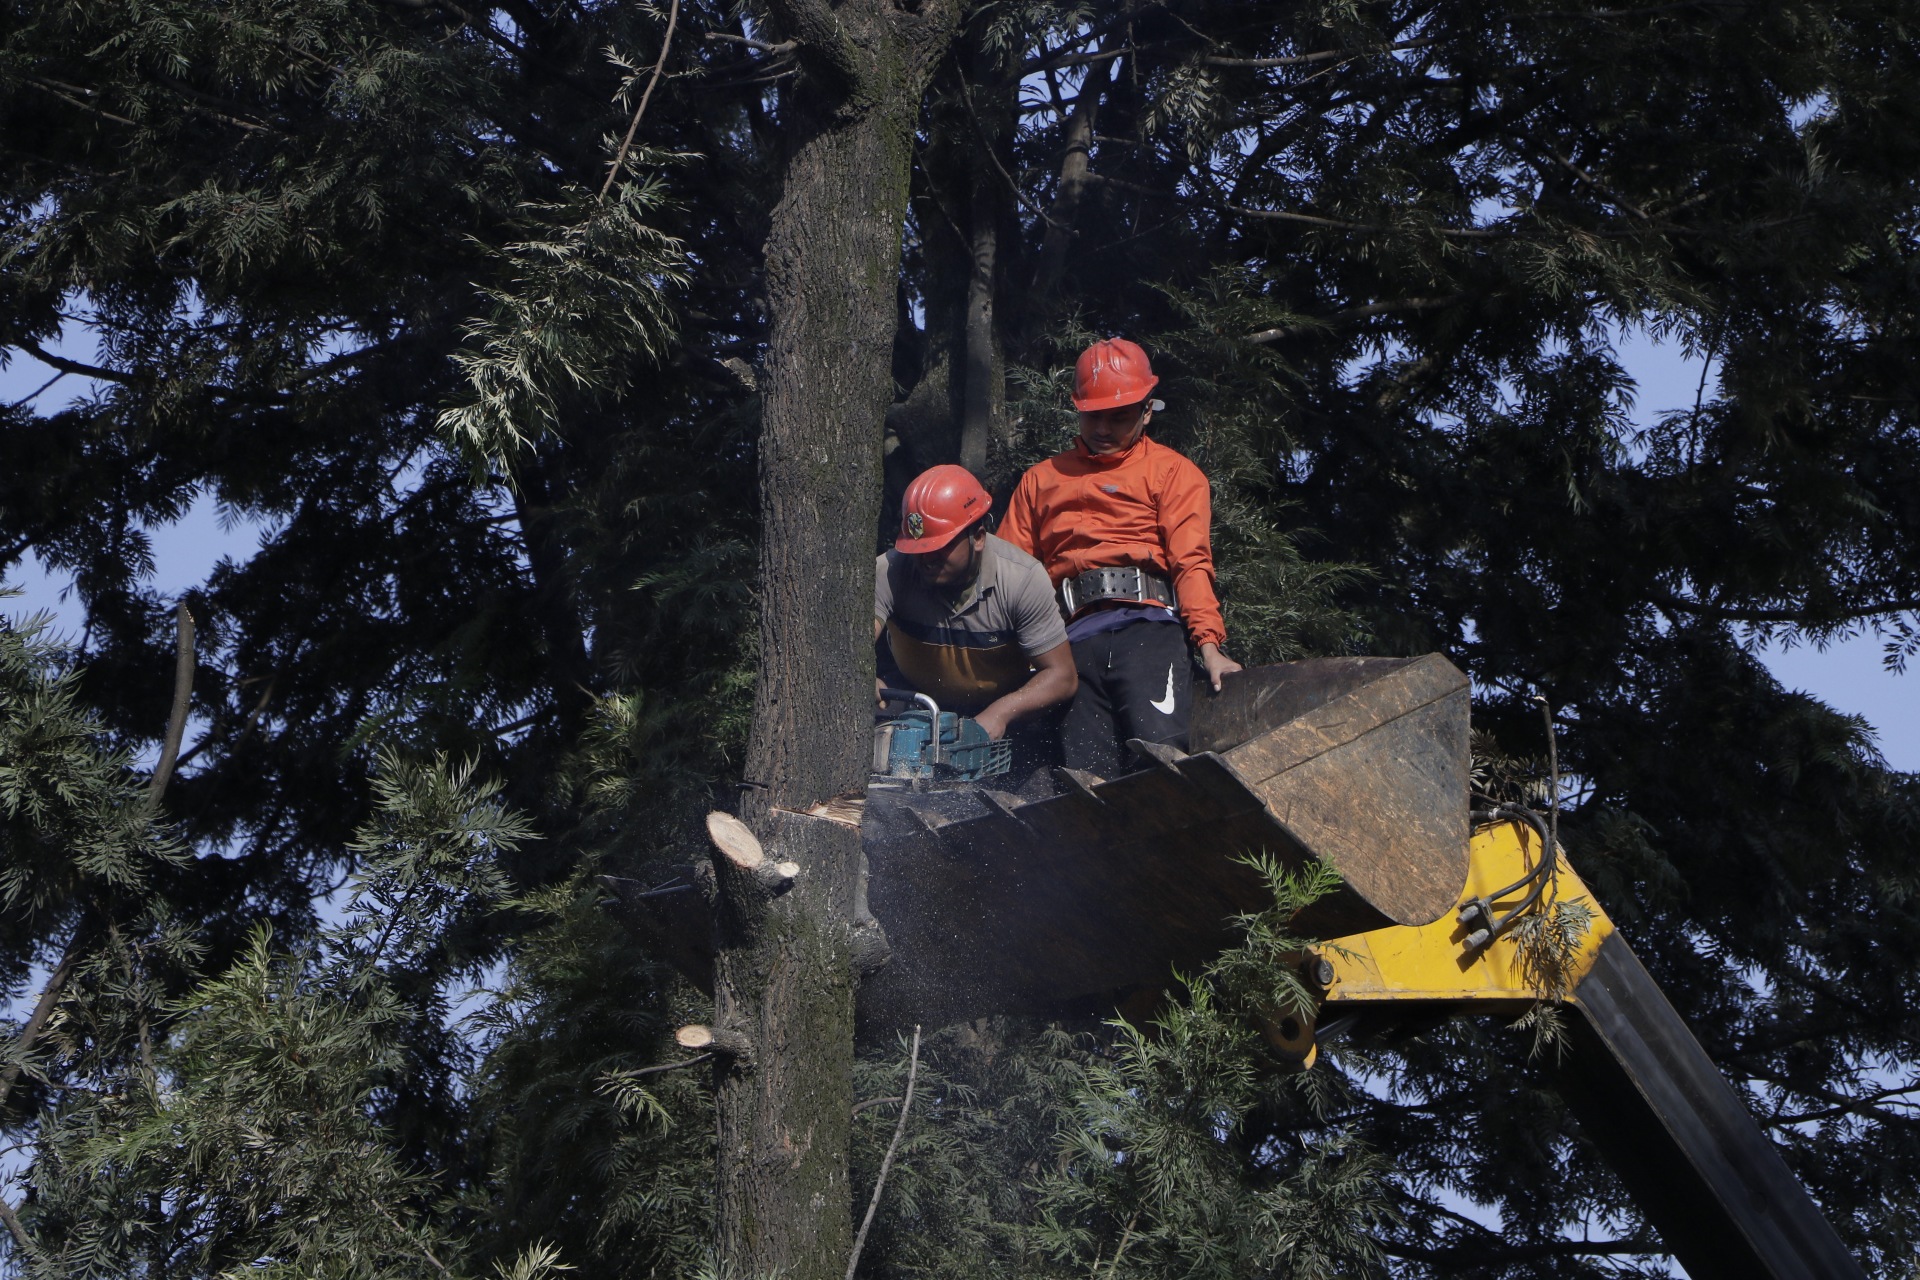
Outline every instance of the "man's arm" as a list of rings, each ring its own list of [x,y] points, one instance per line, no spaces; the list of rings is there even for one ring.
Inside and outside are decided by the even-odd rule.
[[[875,586],[875,613],[873,635],[873,644],[877,647],[893,608],[891,584],[888,572],[889,563],[886,555],[882,553],[876,557]],[[876,673],[875,680],[875,691],[876,705],[884,706],[879,693],[886,686],[884,680]]]
[[[1037,531],[1029,473],[1023,476],[1009,500],[1009,504],[996,532],[998,537],[1038,560]]]
[[[1078,681],[1070,644],[1064,642],[1032,658],[1036,669],[1027,682],[1018,689],[998,699],[973,718],[996,740],[1003,738],[1011,724],[1038,711],[1070,699],[1077,689]]]
[[[1223,653],[1224,625],[1213,587],[1214,569],[1210,540],[1211,512],[1209,487],[1203,473],[1189,463],[1174,470],[1159,504],[1160,533],[1169,558],[1180,609],[1213,691],[1220,691],[1224,675],[1242,670],[1241,665]]]

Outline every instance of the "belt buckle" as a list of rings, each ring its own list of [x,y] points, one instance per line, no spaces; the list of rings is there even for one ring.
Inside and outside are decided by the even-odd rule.
[[[1121,600],[1130,596],[1136,600],[1144,597],[1144,573],[1136,566],[1117,566],[1104,568],[1099,571],[1101,597],[1110,600]]]

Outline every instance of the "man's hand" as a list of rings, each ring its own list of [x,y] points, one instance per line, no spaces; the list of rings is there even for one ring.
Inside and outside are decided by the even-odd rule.
[[[1009,725],[1009,717],[996,702],[972,718],[987,732],[990,739],[996,741],[1005,738]]]
[[[1225,655],[1216,644],[1209,642],[1200,646],[1200,655],[1202,663],[1213,690],[1218,693],[1222,687],[1222,677],[1227,674],[1243,671],[1242,665]]]
[[[876,708],[884,708],[885,704],[885,700],[882,696],[882,692],[886,687],[885,682],[877,676],[874,681],[875,689]]]

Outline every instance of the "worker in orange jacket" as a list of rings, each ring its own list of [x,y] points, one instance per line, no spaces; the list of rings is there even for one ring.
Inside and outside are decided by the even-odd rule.
[[[1192,647],[1213,689],[1242,666],[1223,653],[1224,625],[1214,589],[1209,481],[1191,460],[1144,435],[1153,413],[1164,405],[1150,396],[1158,381],[1142,348],[1118,337],[1090,345],[1077,361],[1074,396],[1081,431],[1072,448],[1028,469],[1014,492],[1000,536],[1041,562],[1060,596],[1079,681],[1061,732],[1065,764],[1108,778],[1129,769],[1128,738],[1185,747],[1191,705]]]

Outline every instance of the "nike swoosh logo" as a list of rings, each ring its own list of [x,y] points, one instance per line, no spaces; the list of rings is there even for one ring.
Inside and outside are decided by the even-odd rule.
[[[1150,705],[1157,711],[1164,715],[1171,715],[1175,707],[1174,686],[1174,667],[1170,665],[1168,675],[1166,689],[1162,699],[1150,701]]]

